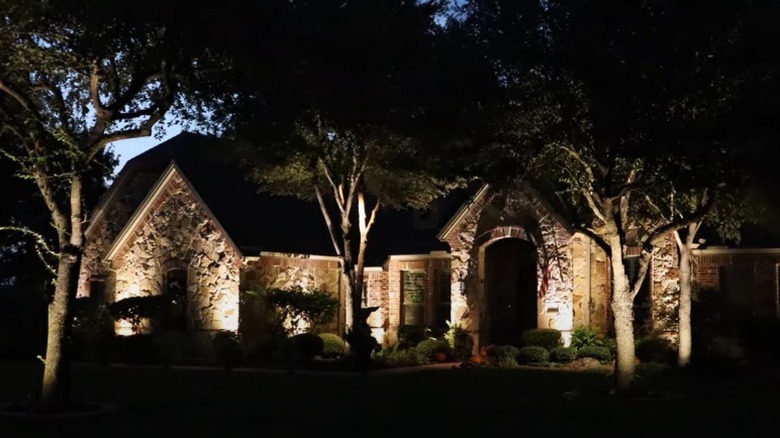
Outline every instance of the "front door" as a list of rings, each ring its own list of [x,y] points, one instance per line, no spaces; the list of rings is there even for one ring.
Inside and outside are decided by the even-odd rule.
[[[537,327],[536,250],[532,244],[523,240],[510,238],[497,241],[489,245],[485,251],[485,289],[488,343],[498,345],[510,345],[521,346],[523,331]]]

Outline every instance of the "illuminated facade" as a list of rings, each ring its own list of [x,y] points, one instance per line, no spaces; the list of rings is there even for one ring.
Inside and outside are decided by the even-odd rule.
[[[130,161],[92,215],[87,232],[87,246],[79,283],[79,296],[99,296],[111,303],[128,297],[180,292],[187,308],[182,327],[190,331],[241,330],[254,322],[242,307],[242,295],[251,289],[300,287],[328,291],[342,303],[341,311],[326,330],[341,334],[347,325],[344,281],[317,206],[298,201],[282,204],[274,198],[247,198],[257,192],[217,184],[236,175],[236,171],[217,173],[215,161],[192,151],[214,147],[215,139],[185,133]],[[566,340],[577,325],[590,325],[606,333],[609,329],[609,264],[605,253],[586,236],[573,231],[534,188],[525,185],[511,191],[495,192],[485,185],[449,208],[438,202],[425,214],[409,213],[410,220],[404,223],[402,213],[388,213],[378,219],[378,228],[368,239],[372,252],[365,274],[364,305],[379,308],[367,319],[377,340],[395,336],[405,326],[425,326],[443,329],[454,323],[470,331],[477,345],[518,342],[522,331],[529,328],[554,328],[562,331]],[[672,334],[676,329],[667,316],[675,312],[678,287],[675,241],[668,239],[655,250],[645,286],[637,301],[636,319]],[[716,285],[723,267],[732,263],[733,252],[698,252],[697,276]],[[777,312],[777,263],[772,252],[760,269],[770,290],[762,295],[769,312]],[[117,334],[131,334],[130,324],[120,321],[116,326]]]

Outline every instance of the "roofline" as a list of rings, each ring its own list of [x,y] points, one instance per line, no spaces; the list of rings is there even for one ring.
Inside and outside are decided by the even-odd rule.
[[[213,221],[217,229],[221,232],[228,243],[234,250],[239,257],[243,257],[243,254],[194,187],[185,175],[172,159],[168,166],[162,173],[151,190],[147,194],[143,201],[138,207],[118,235],[105,257],[105,261],[111,261],[128,240],[133,230],[135,230],[141,221],[149,211],[157,198],[162,195],[166,186],[175,175],[179,175],[188,189],[196,200],[204,210],[209,218]]]
[[[279,257],[294,258],[312,260],[337,261],[338,262],[341,258],[337,256],[332,256],[296,253],[273,252],[265,251],[261,251],[259,256],[245,256],[243,260],[250,261],[256,261],[264,257]]]
[[[125,183],[127,176],[131,171],[127,170],[131,167],[127,162],[112,183],[108,190],[101,198],[96,207],[95,207],[90,215],[89,223],[84,232],[85,236],[89,236],[99,220],[104,214],[106,208],[111,202],[119,191],[121,186]]]
[[[780,255],[780,248],[715,248],[693,249],[693,255],[710,255],[733,254],[776,254]]]
[[[489,187],[489,184],[484,184],[468,201],[463,204],[444,226],[436,236],[441,242],[446,242],[448,236],[454,228],[470,210],[473,205],[486,193]]]

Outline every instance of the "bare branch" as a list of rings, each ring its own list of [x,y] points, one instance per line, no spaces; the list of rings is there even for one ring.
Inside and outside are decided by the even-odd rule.
[[[159,110],[158,109],[158,105],[153,105],[153,106],[132,112],[124,113],[119,112],[114,115],[114,120],[129,120],[134,119],[140,117],[153,115],[155,111]]]
[[[34,105],[27,97],[18,92],[12,88],[4,81],[0,78],[0,91],[4,92],[11,97],[16,101],[27,111],[31,113],[36,120],[40,122],[41,118],[37,108]]]
[[[333,226],[333,223],[328,212],[321,192],[318,186],[315,183],[314,187],[318,202],[325,221],[328,229],[329,234],[337,256],[340,257],[342,256],[341,250],[336,238],[336,231]]]
[[[114,100],[108,107],[112,112],[119,112],[132,101],[143,88],[143,87],[152,82],[162,79],[164,76],[161,70],[156,72],[144,72],[133,75],[127,88],[121,95],[117,93],[113,96]]]
[[[36,246],[39,246],[45,253],[58,258],[59,254],[55,252],[50,248],[45,239],[43,235],[30,229],[25,227],[13,226],[0,226],[0,231],[16,232],[31,236],[35,240]]]
[[[643,249],[641,254],[639,258],[639,264],[637,276],[635,280],[631,286],[630,296],[631,302],[637,296],[641,289],[649,269],[651,253]]]
[[[677,219],[670,222],[653,230],[645,243],[646,246],[653,246],[665,235],[670,232],[681,228],[686,225],[692,222],[699,222],[711,211],[714,205],[714,197],[707,197],[706,201],[690,214]]]
[[[606,215],[604,211],[600,208],[602,207],[597,204],[596,197],[591,191],[586,188],[582,188],[581,191],[593,213],[601,220],[606,223],[607,221]]]
[[[584,160],[581,155],[572,148],[565,146],[560,147],[565,151],[573,158],[581,164],[583,169],[586,173],[590,181],[595,181],[596,179],[591,167],[589,163]]]
[[[96,63],[93,63],[90,70],[89,77],[89,94],[92,105],[97,115],[98,120],[110,118],[111,111],[105,107],[100,100],[99,91],[99,86],[100,76],[98,72],[98,67]]]
[[[343,198],[341,195],[341,191],[338,185],[336,185],[333,179],[330,171],[324,161],[320,158],[318,161],[318,165],[320,166],[330,185],[335,197],[337,201],[337,205],[342,215],[346,215],[343,203]]]

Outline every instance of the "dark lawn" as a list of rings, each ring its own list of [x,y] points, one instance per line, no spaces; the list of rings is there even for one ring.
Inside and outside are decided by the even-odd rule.
[[[48,432],[56,436],[148,437],[211,436],[217,437],[338,436],[343,433],[347,436],[531,436],[636,436],[722,433],[729,432],[745,436],[777,433],[780,422],[779,371],[773,372],[771,381],[750,372],[737,379],[730,373],[712,373],[692,379],[680,375],[661,379],[664,384],[686,394],[684,398],[669,400],[623,400],[607,396],[609,377],[595,372],[571,372],[530,369],[440,369],[405,373],[333,374],[289,374],[276,372],[181,369],[165,370],[158,367],[133,367],[77,365],[74,369],[74,393],[83,399],[109,401],[120,407],[116,412],[102,416],[68,420],[49,421],[0,417],[0,438],[35,436]],[[37,385],[41,366],[37,364],[0,363],[0,403],[19,399]],[[584,395],[567,402],[562,393],[576,388]]]

